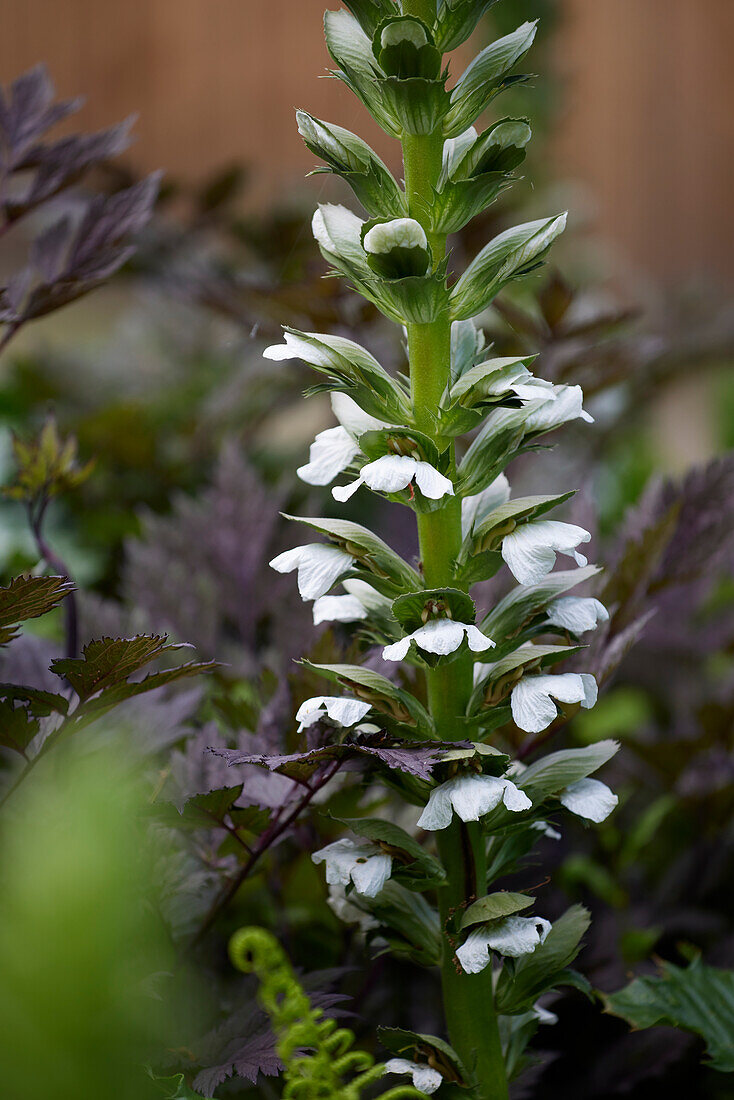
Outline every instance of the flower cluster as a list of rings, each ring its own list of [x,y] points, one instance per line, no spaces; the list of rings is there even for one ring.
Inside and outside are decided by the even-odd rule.
[[[405,190],[367,144],[349,131],[300,112],[297,122],[308,147],[351,186],[367,218],[340,205],[321,205],[313,218],[313,235],[329,267],[406,332],[409,364],[382,364],[365,348],[341,336],[286,330],[284,341],[264,351],[269,360],[301,359],[321,375],[336,423],[317,434],[298,476],[310,486],[329,486],[338,503],[370,491],[415,512],[421,560],[405,561],[369,529],[351,520],[293,518],[322,536],[281,553],[270,564],[281,573],[296,571],[301,599],[313,602],[314,623],[353,623],[371,664],[310,666],[343,693],[309,698],[295,715],[301,734],[315,724],[335,744],[359,745],[378,735],[399,757],[389,785],[420,809],[403,823],[365,817],[345,822],[356,836],[337,839],[312,856],[324,868],[334,911],[377,940],[449,975],[491,973],[490,960],[518,959],[482,988],[500,1013],[548,1022],[534,997],[562,981],[584,928],[564,932],[564,966],[555,965],[554,929],[545,918],[526,914],[532,896],[488,892],[487,855],[495,877],[526,854],[541,835],[559,836],[547,818],[564,810],[598,824],[613,810],[617,797],[593,775],[617,750],[612,741],[540,756],[527,766],[511,759],[519,738],[542,734],[597,698],[592,675],[552,670],[609,616],[597,598],[573,592],[597,573],[582,552],[592,535],[578,525],[548,516],[571,492],[513,498],[505,470],[514,458],[571,420],[591,421],[578,386],[553,385],[537,375],[533,358],[492,358],[475,319],[509,283],[536,269],[566,224],[564,213],[511,228],[491,240],[456,279],[449,281],[445,234],[461,228],[511,184],[532,133],[526,119],[500,119],[480,133],[473,124],[499,93],[519,78],[514,70],[531,45],[536,27],[531,23],[485,48],[451,87],[443,57],[470,34],[488,3],[374,0],[351,0],[349,12],[327,12],[324,28],[336,72],[386,131],[404,145]],[[454,1046],[420,1035],[396,1045],[386,1071],[408,1074],[423,1092],[433,1092],[446,1081],[472,1086],[478,1098],[507,1095],[484,1086],[490,1069],[477,1036],[458,1033],[450,1017],[447,1024]],[[479,613],[469,590],[504,569],[516,584],[496,605]],[[520,961],[533,954],[539,977],[523,991]],[[405,764],[422,743],[435,746],[429,767]],[[560,554],[572,568],[555,569]],[[439,915],[428,900],[436,890]]]

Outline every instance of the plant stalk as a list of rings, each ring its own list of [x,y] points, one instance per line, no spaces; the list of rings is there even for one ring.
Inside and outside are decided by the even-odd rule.
[[[474,1072],[478,1083],[475,1093],[477,1100],[508,1100],[507,1078],[494,1005],[491,967],[476,975],[466,975],[460,968],[447,933],[443,942],[442,982],[444,1009],[450,1040],[470,1073]],[[450,376],[450,322],[448,310],[431,323],[408,325],[408,340],[412,403],[416,423],[420,430],[438,441],[435,412]],[[467,825],[456,820],[437,835],[439,852],[448,876],[446,885],[439,890],[439,906],[443,930],[452,913],[486,892],[486,862],[484,842],[478,825]],[[443,139],[439,132],[424,136],[405,134],[402,139],[405,180],[410,215],[424,225],[436,265],[446,253],[446,237],[428,231],[426,215],[441,166]],[[436,511],[416,515],[423,576],[428,587],[454,587],[453,566],[461,545],[461,501],[450,497],[448,503]],[[428,703],[439,739],[460,740],[465,734],[460,721],[472,690],[472,661],[468,655],[452,663],[426,671]],[[403,12],[423,19],[430,25],[435,17],[435,0],[403,0]]]

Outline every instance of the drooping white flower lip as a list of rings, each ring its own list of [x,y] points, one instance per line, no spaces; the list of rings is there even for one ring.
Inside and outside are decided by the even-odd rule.
[[[470,651],[481,652],[495,646],[495,642],[485,636],[475,625],[458,622],[450,619],[437,619],[429,621],[423,626],[396,642],[384,647],[381,655],[385,661],[403,661],[408,654],[411,643],[428,653],[439,655],[446,655],[459,649],[465,637]]]
[[[291,549],[278,555],[269,562],[271,567],[281,573],[287,573],[297,570],[299,592],[303,601],[315,599],[326,594],[341,576],[348,572],[353,565],[355,560],[352,556],[336,547],[322,544],[308,544]]]
[[[423,495],[430,499],[440,499],[448,495],[454,495],[454,488],[452,482],[429,463],[409,456],[397,455],[385,455],[363,466],[358,478],[347,486],[333,487],[332,492],[335,499],[341,502],[348,500],[363,483],[374,491],[393,493],[406,489],[413,480]]]
[[[331,396],[332,409],[339,422],[338,426],[327,429],[319,433],[310,447],[309,462],[297,469],[297,474],[304,482],[314,485],[327,485],[346,469],[360,452],[357,440],[360,435],[371,430],[379,430],[388,427],[386,423],[364,412],[349,395],[335,391]]]
[[[589,597],[564,596],[549,604],[547,610],[547,619],[550,624],[561,627],[577,635],[596,629],[599,623],[608,621],[609,613],[603,604],[597,599]]]
[[[475,974],[484,970],[490,961],[490,951],[493,950],[504,956],[514,958],[533,953],[538,946],[544,942],[551,928],[551,923],[541,917],[529,917],[511,916],[491,925],[473,930],[463,945],[457,949],[456,954],[465,973]]]
[[[363,244],[365,251],[374,255],[380,255],[388,253],[395,248],[427,248],[427,238],[423,227],[414,219],[405,217],[379,223],[374,226],[365,234]]]
[[[347,594],[347,595],[330,595],[319,597],[313,604],[313,620],[315,626],[325,622],[341,622],[345,623],[361,621],[367,618],[368,612],[357,596]]]
[[[577,525],[551,520],[534,520],[521,525],[504,537],[501,550],[503,558],[519,583],[526,586],[539,583],[554,567],[557,553],[562,553],[573,557],[579,566],[585,566],[588,560],[576,550],[577,545],[591,541],[590,533]]]
[[[533,802],[510,779],[484,775],[467,774],[452,778],[434,789],[417,823],[419,827],[429,831],[439,831],[450,826],[454,812],[465,822],[476,821],[494,809],[502,802],[507,810],[521,812],[531,808]]]
[[[575,419],[581,419],[589,423],[594,423],[593,417],[582,408],[583,392],[580,386],[558,385],[552,387],[552,395],[549,394],[548,401],[532,411],[525,422],[526,432],[543,432],[551,430]]]
[[[435,1092],[443,1082],[444,1078],[439,1072],[426,1064],[417,1063],[403,1058],[392,1058],[385,1063],[384,1074],[402,1074],[411,1076],[414,1087],[421,1092],[429,1095]]]
[[[354,894],[348,897],[343,886],[330,885],[327,899],[327,904],[337,918],[347,924],[357,925],[363,933],[379,927],[379,922],[370,914],[354,903]]]
[[[580,703],[583,708],[589,709],[595,705],[598,692],[596,681],[590,673],[562,673],[557,675],[547,674],[524,676],[514,687],[511,694],[511,709],[514,722],[520,729],[530,733],[538,733],[545,729],[556,719],[558,712],[554,699],[566,703]]]
[[[558,796],[562,805],[571,812],[596,824],[602,823],[612,812],[618,804],[618,796],[612,792],[608,786],[601,781],[591,778],[584,778],[571,784]]]
[[[390,877],[392,868],[392,857],[384,852],[375,844],[366,840],[355,841],[345,838],[332,843],[312,854],[312,861],[317,864],[325,863],[326,884],[348,886],[351,880],[356,891],[367,897],[376,897]]]
[[[298,732],[302,732],[307,727],[326,716],[337,725],[344,727],[353,726],[363,718],[370,709],[370,704],[360,700],[348,697],[324,696],[317,696],[306,700],[299,708],[296,714],[296,719],[299,723]]]

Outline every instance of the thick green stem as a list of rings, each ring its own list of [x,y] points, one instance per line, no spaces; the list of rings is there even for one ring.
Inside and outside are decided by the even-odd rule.
[[[476,1100],[508,1100],[508,1087],[493,998],[491,968],[470,977],[458,965],[449,936],[444,939],[442,978],[444,1009],[450,1039],[461,1058],[477,1078]],[[417,426],[436,440],[435,413],[450,375],[450,321],[447,311],[429,324],[409,324],[408,335],[412,403]],[[454,821],[450,827],[438,833],[438,849],[449,878],[439,893],[440,914],[443,928],[453,912],[486,891],[486,864],[484,842],[478,826]],[[441,165],[443,141],[440,133],[425,136],[403,135],[403,151],[406,189],[410,215],[424,225],[436,265],[446,251],[446,237],[429,232],[427,216]],[[454,586],[453,563],[461,546],[461,504],[452,497],[447,504],[434,512],[417,514],[417,522],[423,574],[428,587]],[[439,738],[455,741],[465,735],[459,720],[464,713],[472,688],[472,662],[469,656],[426,672],[429,707]],[[403,11],[432,23],[436,9],[435,0],[403,0]]]

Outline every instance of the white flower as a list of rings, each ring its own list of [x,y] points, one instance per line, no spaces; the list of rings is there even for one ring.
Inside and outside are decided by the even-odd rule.
[[[504,538],[502,544],[502,556],[519,583],[526,586],[539,583],[554,567],[557,552],[573,556],[579,566],[585,566],[588,560],[575,550],[578,544],[591,541],[590,533],[576,525],[554,520],[538,520],[521,525]]]
[[[391,875],[392,857],[381,850],[377,845],[365,840],[356,841],[346,838],[335,842],[312,854],[312,860],[316,865],[324,863],[327,884],[334,886],[348,886],[351,880],[356,891],[367,897],[375,897],[381,890]]]
[[[408,653],[412,641],[427,653],[445,655],[454,652],[460,647],[465,637],[470,650],[478,652],[494,647],[496,643],[484,635],[475,625],[462,623],[449,619],[430,620],[423,626],[396,642],[385,647],[382,652],[383,659],[387,661],[402,661]]]
[[[392,1058],[385,1065],[384,1074],[405,1074],[411,1076],[415,1088],[424,1093],[431,1094],[435,1092],[443,1082],[443,1076],[436,1070],[425,1064],[421,1064],[400,1058]]]
[[[342,595],[330,596],[319,597],[313,604],[313,621],[315,626],[323,622],[353,622],[364,620],[368,614],[367,610],[356,596],[350,595]]]
[[[308,544],[291,549],[277,556],[269,562],[271,567],[281,573],[289,573],[297,569],[299,594],[304,601],[317,598],[326,594],[339,578],[349,571],[355,560],[352,556],[336,547],[322,544]]]
[[[554,601],[548,606],[547,615],[549,623],[564,628],[577,635],[596,629],[597,625],[601,622],[608,621],[609,617],[608,611],[598,599],[585,597],[565,596]]]
[[[371,228],[365,235],[363,245],[366,252],[376,255],[388,253],[395,248],[427,248],[427,239],[424,229],[416,220],[409,218],[400,218],[379,223]]]
[[[559,840],[562,838],[562,834],[547,822],[542,820],[539,820],[532,823],[530,827],[539,832],[545,837],[549,839]]]
[[[360,700],[347,697],[337,697],[317,696],[306,700],[299,708],[296,715],[296,719],[299,723],[298,733],[325,716],[335,723],[345,728],[356,724],[366,715],[370,708],[371,704]]]
[[[477,821],[496,807],[502,802],[507,809],[518,813],[532,807],[531,800],[509,779],[483,775],[467,774],[450,779],[433,790],[417,824],[423,829],[437,831],[449,827],[454,811],[464,822]]]
[[[532,953],[545,939],[551,928],[551,923],[541,917],[529,917],[510,916],[488,927],[476,929],[470,933],[464,944],[456,950],[456,954],[465,972],[471,974],[479,973],[490,963],[490,949],[504,956],[513,958]]]
[[[357,438],[366,431],[383,429],[389,425],[364,412],[348,394],[337,392],[331,394],[332,409],[340,424],[319,433],[310,448],[308,464],[298,468],[297,473],[301,480],[313,485],[326,485],[347,468],[356,456],[360,453]]]
[[[547,728],[557,717],[558,711],[554,699],[567,703],[580,703],[583,708],[588,709],[595,705],[598,693],[596,682],[591,674],[583,673],[563,673],[556,675],[544,674],[524,677],[512,690],[511,699],[511,707],[513,718],[517,726],[526,732],[537,733]]]
[[[405,455],[385,455],[363,466],[357,480],[348,485],[332,489],[332,494],[338,501],[343,502],[350,498],[363,483],[373,490],[394,493],[406,488],[414,480],[424,496],[431,499],[440,499],[447,495],[454,495],[453,483],[427,462]]]
[[[525,422],[526,432],[546,432],[574,419],[580,418],[592,424],[594,419],[582,408],[583,394],[580,386],[559,385],[552,387],[553,392],[548,401],[532,411]]]
[[[534,1015],[541,1025],[554,1025],[558,1023],[558,1016],[549,1010],[538,1004],[535,1004],[532,1010]]]
[[[561,804],[574,814],[598,824],[604,821],[618,804],[618,798],[605,783],[591,778],[585,778],[571,784],[562,791],[559,797]]]
[[[510,486],[505,474],[500,474],[493,482],[480,493],[462,499],[461,508],[462,537],[466,538],[471,531],[473,526],[478,525],[491,511],[510,500]]]
[[[362,909],[347,896],[344,887],[330,886],[327,900],[327,904],[337,917],[345,923],[358,925],[361,931],[365,932],[379,927],[379,922],[373,916]]]

